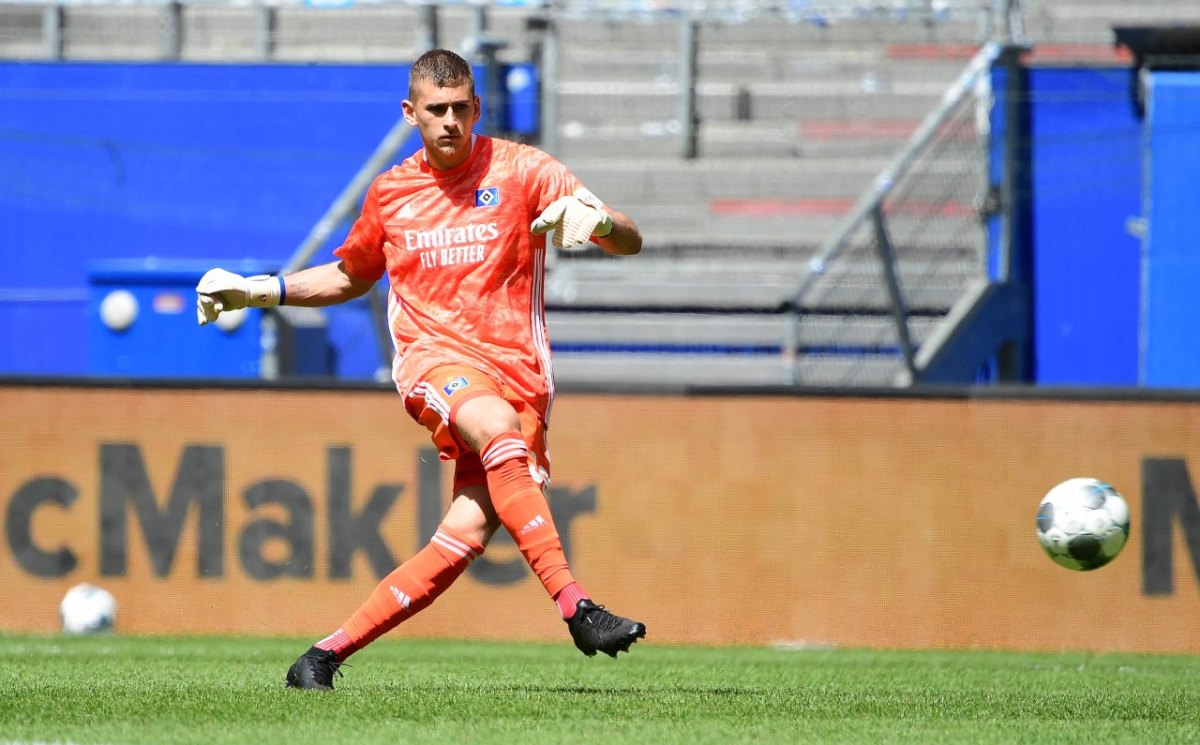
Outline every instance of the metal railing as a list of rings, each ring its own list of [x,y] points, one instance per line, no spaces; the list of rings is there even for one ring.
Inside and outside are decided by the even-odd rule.
[[[929,160],[925,158],[946,138],[961,138],[963,129],[952,124],[967,118],[973,126],[979,119],[975,106],[990,107],[990,72],[1005,47],[991,41],[984,45],[946,92],[938,106],[931,111],[834,232],[808,264],[808,271],[797,286],[790,303],[794,319],[792,339],[788,342],[793,361],[800,359],[800,323],[821,283],[838,282],[839,270],[848,273],[855,270],[854,261],[844,261],[851,252],[861,262],[874,251],[895,329],[895,345],[902,359],[907,381],[917,380],[916,345],[909,327],[910,315],[901,279],[897,249],[889,229],[890,215],[908,212],[900,203],[904,181]],[[949,186],[940,204],[925,202],[919,208],[943,217],[950,207],[963,208],[962,192],[971,193],[971,208],[981,212],[987,192],[986,169],[980,165],[962,170],[957,183]],[[964,280],[985,280],[985,232],[981,221],[974,219],[974,235],[965,235],[952,242],[967,242],[952,248],[965,249]],[[922,238],[918,229],[905,248],[916,249]],[[793,382],[804,382],[798,364],[793,364]],[[986,152],[978,148],[973,155],[981,164],[986,162]],[[973,137],[987,136],[971,126],[966,135]],[[934,246],[934,261],[940,255]]]

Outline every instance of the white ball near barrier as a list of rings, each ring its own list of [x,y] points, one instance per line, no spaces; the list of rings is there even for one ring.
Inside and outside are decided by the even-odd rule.
[[[111,330],[118,332],[124,331],[131,327],[137,318],[139,310],[138,301],[132,293],[126,290],[114,290],[104,297],[100,305],[100,313],[101,319],[105,326]]]

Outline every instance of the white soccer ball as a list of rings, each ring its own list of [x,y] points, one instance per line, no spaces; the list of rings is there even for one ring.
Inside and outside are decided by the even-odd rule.
[[[1043,548],[1053,561],[1069,569],[1083,571],[1094,570],[1111,562],[1125,546],[1130,528],[1130,511],[1124,499],[1111,485],[1093,478],[1072,478],[1057,485],[1048,492],[1040,502],[1036,520],[1038,538]]]
[[[138,302],[135,296],[127,290],[120,289],[108,293],[101,302],[99,310],[101,319],[105,326],[114,331],[119,332],[125,331],[133,325],[137,318],[139,309]]]
[[[63,632],[70,634],[92,634],[110,630],[115,626],[117,607],[116,602],[112,594],[102,588],[87,584],[79,584],[67,591],[60,604],[60,610]]]

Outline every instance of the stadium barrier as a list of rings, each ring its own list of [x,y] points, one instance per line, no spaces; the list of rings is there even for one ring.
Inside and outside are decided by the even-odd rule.
[[[943,394],[663,395],[569,393],[556,402],[552,436],[554,510],[574,570],[598,600],[647,622],[652,643],[785,644],[858,647],[1064,649],[1200,652],[1200,512],[1189,467],[1200,452],[1200,397],[1103,396],[951,392]],[[119,634],[321,635],[337,627],[393,565],[429,540],[445,505],[448,474],[393,392],[372,386],[354,389],[68,385],[52,382],[0,385],[0,502],[5,544],[0,550],[0,628],[14,632],[56,632],[58,601],[70,586],[87,580],[111,590],[119,601]],[[563,641],[565,629],[510,542],[498,540],[441,601],[388,637],[452,637]],[[1052,484],[1081,474],[1104,478],[1125,494],[1134,513],[1130,543],[1113,564],[1088,574],[1064,570],[1043,555],[1033,531],[1037,502]]]

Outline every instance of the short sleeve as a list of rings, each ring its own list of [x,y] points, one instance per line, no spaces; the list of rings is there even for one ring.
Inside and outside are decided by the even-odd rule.
[[[367,190],[359,217],[355,220],[345,241],[334,253],[344,264],[348,272],[356,277],[373,281],[380,279],[386,271],[386,258],[383,248],[385,237],[380,211],[377,187],[378,179]]]
[[[525,170],[529,177],[526,183],[527,196],[532,212],[538,214],[558,198],[575,193],[582,185],[576,176],[567,169],[560,161],[545,153],[528,147],[526,156],[528,160]]]

